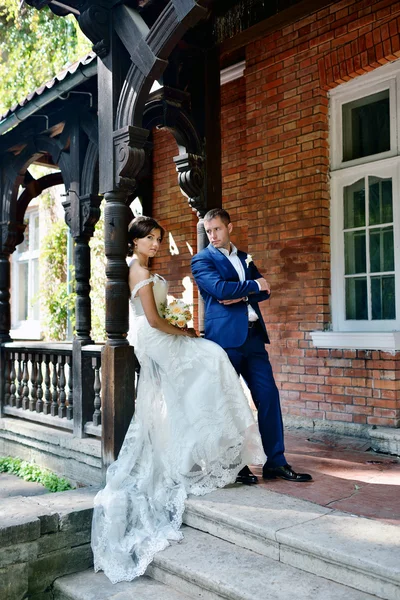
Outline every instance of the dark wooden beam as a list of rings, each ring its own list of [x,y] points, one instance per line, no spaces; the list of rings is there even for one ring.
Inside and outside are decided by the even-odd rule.
[[[338,2],[338,0],[303,0],[303,1],[272,16],[252,26],[231,38],[224,40],[220,45],[220,50],[221,56],[232,53],[245,46],[263,37],[273,31],[298,20],[306,16]]]
[[[37,180],[32,178],[25,187],[25,189],[19,197],[17,204],[17,220],[22,222],[27,207],[32,199],[40,195],[44,190],[54,186],[62,184],[63,180],[61,172],[57,172],[48,174]]]
[[[219,52],[217,48],[213,48],[207,51],[205,62],[205,107],[205,144],[206,166],[206,182],[205,186],[206,198],[206,208],[222,207],[222,184],[221,143],[221,124],[220,77]]]

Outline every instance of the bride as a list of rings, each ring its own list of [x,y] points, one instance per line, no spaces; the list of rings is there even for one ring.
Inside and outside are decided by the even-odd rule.
[[[108,469],[106,487],[96,495],[92,528],[92,544],[95,571],[103,570],[112,583],[133,579],[143,574],[156,553],[167,547],[170,541],[182,540],[180,529],[187,494],[202,495],[234,482],[238,473],[245,465],[265,462],[257,426],[237,375],[224,350],[213,342],[197,337],[194,329],[178,329],[161,317],[160,312],[167,295],[167,282],[159,275],[151,273],[148,263],[157,253],[164,234],[163,228],[151,217],[136,217],[129,226],[129,238],[133,251],[133,258],[129,268],[130,302],[133,315],[129,338],[141,366],[135,412],[118,458]]]

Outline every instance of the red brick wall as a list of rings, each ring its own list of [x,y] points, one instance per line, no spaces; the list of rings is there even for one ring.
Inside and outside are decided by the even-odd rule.
[[[400,354],[392,355],[377,351],[317,350],[312,345],[310,331],[322,329],[331,319],[329,303],[330,287],[330,217],[328,121],[328,89],[400,56],[400,2],[368,0],[344,0],[254,42],[246,48],[246,69],[244,77],[222,87],[222,150],[223,206],[231,212],[235,227],[233,241],[253,255],[256,263],[272,285],[272,298],[261,305],[272,343],[269,349],[278,385],[281,390],[283,412],[295,416],[373,425],[400,426],[400,393],[397,374],[400,366]],[[155,163],[154,214],[173,234],[181,253],[170,258],[165,244],[159,270],[173,280],[177,292],[183,274],[188,274],[190,256],[184,245],[187,240],[195,250],[195,220],[176,184],[176,173],[172,158],[178,151],[170,135],[164,132],[155,132]]]
[[[248,121],[248,178],[245,190],[249,223],[249,248],[272,283],[273,294],[269,305],[263,309],[272,337],[271,356],[282,397],[283,411],[292,415],[374,425],[399,426],[400,413],[399,388],[396,376],[400,357],[381,352],[317,350],[313,346],[308,332],[320,329],[331,320],[329,304],[330,282],[328,105],[327,89],[400,57],[399,33],[400,2],[345,0],[311,15],[248,46],[246,60],[246,113]]]

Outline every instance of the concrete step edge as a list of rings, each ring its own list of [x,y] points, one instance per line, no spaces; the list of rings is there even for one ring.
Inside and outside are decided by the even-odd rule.
[[[89,569],[75,574],[62,577],[56,580],[53,585],[52,592],[54,600],[123,600],[154,600],[155,597],[165,600],[190,600],[190,598],[181,592],[148,577],[143,577],[133,582],[124,582],[113,584],[109,581],[103,573],[94,573],[93,569]]]
[[[310,519],[305,516],[303,522],[284,528],[271,529],[258,527],[256,523],[242,520],[239,516],[225,513],[205,500],[194,498],[187,500],[184,523],[189,526],[257,553],[297,568],[335,581],[389,600],[400,600],[400,560],[394,565],[387,562],[388,554],[383,551],[385,544],[385,533],[388,533],[388,544],[394,551],[395,545],[394,539],[400,534],[399,527],[329,509],[325,512]],[[374,545],[371,539],[367,540],[364,548],[352,540],[346,552],[341,531],[355,527],[355,535],[365,527],[366,536],[371,529],[376,531],[376,538],[380,541]],[[306,516],[308,508],[316,505],[269,491],[270,498],[280,501],[283,508],[288,505],[295,505],[298,510],[305,507]],[[324,535],[324,528],[330,535]],[[397,551],[400,559],[400,552],[397,545]]]
[[[184,528],[185,538],[181,543],[170,547],[161,553],[157,554],[153,562],[148,568],[146,575],[177,589],[193,598],[200,597],[205,600],[286,600],[294,594],[293,586],[296,581],[296,600],[308,600],[312,597],[327,600],[342,598],[349,600],[373,600],[371,593],[360,591],[283,563],[278,563],[268,558],[220,539],[214,538],[214,545],[208,540],[209,534],[189,528]]]

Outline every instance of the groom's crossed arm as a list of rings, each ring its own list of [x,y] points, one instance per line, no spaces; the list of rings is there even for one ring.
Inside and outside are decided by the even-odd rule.
[[[269,284],[267,284],[268,288],[268,291],[262,290],[259,289],[256,293],[251,295],[251,300],[257,302],[261,302],[266,300],[270,298],[271,293],[270,291]],[[250,261],[249,267],[251,278],[255,280],[264,279],[258,270],[253,261]]]
[[[249,295],[257,301],[264,300],[269,296],[266,292],[260,292],[258,284],[255,280],[247,280],[243,282],[226,281],[221,275],[212,260],[207,258],[196,255],[192,260],[192,273],[199,288],[211,296],[220,301],[224,300],[239,299]],[[257,300],[257,296],[264,296]]]

